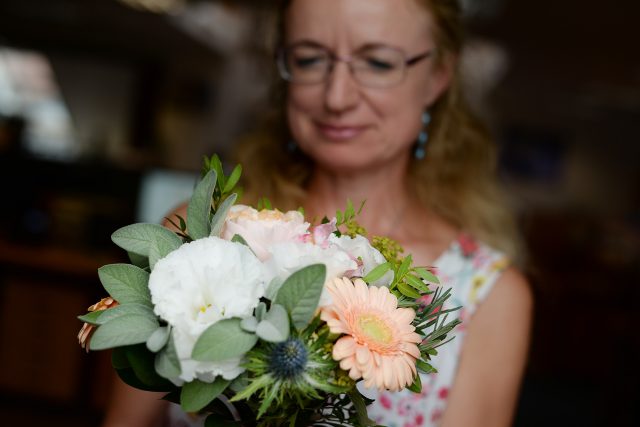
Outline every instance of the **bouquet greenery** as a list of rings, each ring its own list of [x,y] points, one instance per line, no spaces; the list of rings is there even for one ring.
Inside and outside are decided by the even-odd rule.
[[[240,425],[244,426],[375,425],[367,416],[366,405],[371,402],[360,393],[357,383],[382,390],[421,392],[420,373],[434,372],[430,361],[459,320],[447,321],[447,314],[455,309],[442,309],[450,291],[443,291],[432,269],[413,266],[411,256],[399,257],[402,248],[386,237],[369,238],[355,220],[357,213],[351,203],[334,217],[311,226],[301,211],[279,212],[263,199],[257,209],[238,204],[235,189],[242,171],[239,165],[226,177],[217,155],[205,160],[203,175],[188,205],[186,219],[176,216],[176,232],[155,224],[134,224],[115,231],[111,240],[127,252],[132,263],[107,265],[99,269],[99,279],[109,295],[78,318],[85,323],[78,337],[87,350],[113,349],[111,361],[119,376],[129,385],[143,390],[167,392],[165,398],[180,404],[184,411],[207,414],[205,426]]]

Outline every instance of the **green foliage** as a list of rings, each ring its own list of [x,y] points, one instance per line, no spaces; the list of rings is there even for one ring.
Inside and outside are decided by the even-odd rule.
[[[379,265],[369,272],[363,279],[366,283],[370,284],[382,278],[391,268],[390,262],[386,262]]]
[[[123,227],[115,231],[111,236],[112,240],[116,245],[129,252],[144,257],[148,257],[152,247],[160,244],[162,247],[171,246],[177,247],[182,243],[179,237],[169,230],[157,224],[138,223]],[[156,248],[157,252],[162,252],[161,248]],[[140,257],[136,259],[140,262]]]
[[[149,352],[144,345],[136,345],[131,346],[115,348],[112,353],[112,364],[120,377],[126,384],[139,389],[149,391],[171,391],[177,388],[172,383],[156,374],[153,368],[153,353]]]
[[[171,333],[165,347],[156,354],[154,365],[156,372],[161,376],[168,379],[178,377],[181,372],[181,367],[175,346],[174,340]]]
[[[237,198],[237,194],[230,194],[224,201],[217,210],[211,222],[211,228],[210,235],[212,236],[219,237],[222,231],[224,224],[226,218],[230,208],[232,207],[235,202]]]
[[[275,299],[275,303],[282,305],[290,316],[294,326],[299,330],[303,329],[312,319],[317,308],[326,278],[326,266],[323,264],[314,264],[301,269],[295,272],[283,282]]]
[[[100,315],[97,319],[97,323],[101,325],[110,321],[111,320],[124,315],[140,315],[145,316],[151,319],[156,317],[152,309],[149,305],[136,303],[125,303],[105,310],[99,311]]]
[[[128,314],[113,319],[105,323],[97,328],[92,337],[89,344],[91,350],[101,350],[135,344],[144,343],[158,327],[159,324],[156,318],[137,314]]]
[[[231,381],[218,377],[214,382],[208,383],[197,380],[192,381],[184,384],[181,391],[180,402],[182,409],[186,412],[196,412],[201,410],[211,403],[215,399],[227,388]]]
[[[149,273],[135,266],[128,264],[111,264],[101,267],[98,271],[100,280],[103,286],[110,296],[121,304],[132,303],[151,305],[151,299],[148,287]]]
[[[272,204],[268,198],[264,197],[258,200],[256,208],[259,211],[266,209],[267,210],[272,210],[273,208]]]
[[[288,313],[282,305],[276,304],[272,304],[271,308],[265,315],[263,319],[257,325],[255,331],[256,335],[261,339],[266,341],[275,343],[285,341],[289,336],[290,325]]]
[[[161,350],[167,343],[169,339],[171,332],[171,326],[161,326],[155,330],[146,341],[146,345],[148,350],[155,353]]]
[[[230,358],[242,356],[254,346],[258,339],[256,335],[246,331],[241,328],[241,319],[234,318],[222,320],[212,325],[203,332],[197,341],[192,352],[192,358],[199,361],[210,361],[212,362],[225,360]]]
[[[216,171],[212,170],[207,173],[197,185],[191,198],[187,208],[187,229],[191,238],[194,240],[209,236],[210,232],[211,213],[213,200],[213,196],[217,181],[217,176]]]

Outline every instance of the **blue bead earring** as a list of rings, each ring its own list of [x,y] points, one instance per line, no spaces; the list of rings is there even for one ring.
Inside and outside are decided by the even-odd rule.
[[[429,137],[427,130],[428,125],[431,121],[431,115],[425,111],[422,115],[422,121],[423,127],[417,138],[417,144],[414,152],[414,156],[417,160],[421,160],[425,158],[426,154],[426,145],[428,141]]]

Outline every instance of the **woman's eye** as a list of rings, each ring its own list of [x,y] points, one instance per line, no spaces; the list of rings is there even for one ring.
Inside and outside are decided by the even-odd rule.
[[[324,57],[320,56],[307,56],[303,57],[297,57],[293,58],[293,65],[297,68],[309,68],[320,65],[324,62]]]
[[[395,68],[395,65],[391,62],[384,60],[368,57],[370,58],[365,58],[365,62],[368,68],[374,71],[380,72],[391,71]]]

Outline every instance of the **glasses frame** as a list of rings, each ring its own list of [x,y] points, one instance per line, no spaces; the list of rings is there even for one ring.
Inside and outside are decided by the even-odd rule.
[[[322,79],[316,82],[304,82],[296,81],[287,69],[286,63],[287,53],[296,47],[306,45],[304,44],[294,44],[289,46],[281,46],[276,52],[276,62],[280,77],[284,80],[290,83],[302,85],[312,85],[326,82],[330,77],[335,67],[336,63],[341,62],[345,63],[349,68],[352,78],[359,84],[366,87],[381,88],[386,88],[395,86],[401,84],[405,79],[409,68],[423,60],[427,59],[433,55],[435,49],[432,48],[422,53],[407,57],[407,55],[403,50],[390,46],[378,45],[373,47],[381,47],[396,51],[404,57],[402,71],[402,76],[400,80],[389,85],[371,85],[360,81],[354,69],[353,62],[357,59],[356,55],[340,56],[328,49],[322,46],[309,46],[327,51],[330,62],[326,72]]]

